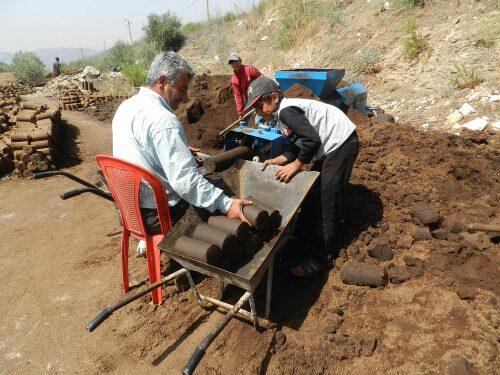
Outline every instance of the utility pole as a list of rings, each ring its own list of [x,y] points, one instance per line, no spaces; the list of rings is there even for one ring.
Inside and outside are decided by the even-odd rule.
[[[80,49],[81,51],[82,58],[85,58],[82,46]]]
[[[207,20],[210,20],[209,5],[209,0],[206,0],[206,14]]]
[[[131,28],[131,24],[130,20],[126,19],[125,22],[126,22],[126,26],[128,27],[130,39],[131,44],[133,43],[132,39]]]
[[[103,37],[104,50],[106,51],[107,50],[106,45],[105,39]]]

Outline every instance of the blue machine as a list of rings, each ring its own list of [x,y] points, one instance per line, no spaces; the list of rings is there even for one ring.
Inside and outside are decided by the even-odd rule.
[[[276,71],[275,78],[284,92],[294,85],[299,84],[310,90],[324,102],[333,105],[346,112],[349,108],[353,108],[363,113],[367,112],[367,90],[359,83],[349,83],[341,87],[337,87],[346,73],[344,69],[297,69],[293,70]],[[291,144],[288,138],[284,137],[278,129],[264,125],[260,125],[256,128],[241,125],[230,131],[226,137],[224,147],[226,151],[241,145],[245,145],[251,148],[253,152],[255,160],[261,161],[278,156]]]

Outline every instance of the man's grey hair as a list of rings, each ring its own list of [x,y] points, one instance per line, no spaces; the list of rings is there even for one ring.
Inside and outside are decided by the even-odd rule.
[[[174,84],[178,81],[182,74],[186,74],[191,78],[195,76],[195,71],[191,65],[188,62],[173,51],[161,52],[155,57],[152,63],[146,79],[147,84],[153,86],[161,76],[165,76],[168,83],[170,84]]]

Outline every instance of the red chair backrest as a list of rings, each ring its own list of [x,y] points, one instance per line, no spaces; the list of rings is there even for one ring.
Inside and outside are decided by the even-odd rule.
[[[171,228],[171,222],[170,215],[165,187],[156,175],[145,169],[129,162],[109,156],[103,155],[99,155],[95,157],[98,164],[99,164],[106,179],[110,190],[117,205],[121,215],[124,228],[137,236],[146,237],[147,232],[142,219],[139,202],[139,194],[142,180],[149,184],[153,191],[156,202],[161,229],[161,233],[165,235]]]

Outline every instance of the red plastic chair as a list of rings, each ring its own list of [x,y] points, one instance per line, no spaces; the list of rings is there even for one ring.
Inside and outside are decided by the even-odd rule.
[[[130,235],[146,242],[146,256],[150,283],[153,284],[161,279],[160,266],[160,251],[158,247],[159,243],[172,227],[166,192],[163,184],[154,174],[138,166],[123,160],[99,154],[95,159],[101,168],[116,204],[121,214],[123,229],[121,248],[123,286],[126,293],[129,289],[128,264],[129,242]],[[161,229],[161,234],[151,235],[147,233],[142,217],[139,204],[139,196],[141,181],[148,182],[154,192]],[[152,302],[156,304],[162,304],[162,291],[160,287],[151,292]]]

